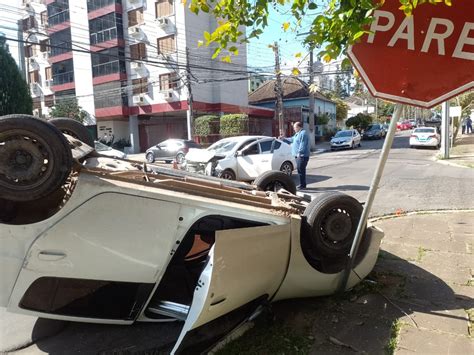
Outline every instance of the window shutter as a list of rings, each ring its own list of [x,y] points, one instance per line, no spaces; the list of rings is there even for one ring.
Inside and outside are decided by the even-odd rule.
[[[45,74],[46,80],[51,80],[52,78],[52,68],[50,67],[46,67],[45,70]]]
[[[134,26],[138,24],[137,17],[137,11],[135,10],[131,10],[133,11],[128,12],[128,26],[130,27]]]
[[[145,43],[140,43],[138,44],[139,58],[141,59],[145,59],[146,57],[146,47]]]
[[[43,11],[43,13],[42,11],[40,15],[41,17],[41,23],[43,26],[47,26],[48,18],[47,11]]]
[[[135,45],[130,45],[130,53],[131,59],[139,59],[138,50],[138,45],[140,44],[133,44]]]

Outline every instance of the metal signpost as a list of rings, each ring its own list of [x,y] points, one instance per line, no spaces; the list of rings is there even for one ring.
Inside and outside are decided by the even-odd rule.
[[[386,99],[397,103],[363,210],[349,255],[347,264],[340,281],[339,288],[340,293],[346,289],[357,251],[366,227],[367,221],[393,140],[397,123],[403,109],[403,103],[426,108],[430,108],[474,87],[474,54],[470,49],[474,43],[474,12],[467,9],[468,5],[457,3],[450,7],[446,6],[420,5],[411,16],[406,16],[399,8],[400,3],[396,0],[386,0],[384,4],[374,12],[374,20],[370,26],[370,33],[363,36],[360,42],[350,47],[348,53],[350,59],[374,97]],[[449,116],[447,122],[449,138]]]

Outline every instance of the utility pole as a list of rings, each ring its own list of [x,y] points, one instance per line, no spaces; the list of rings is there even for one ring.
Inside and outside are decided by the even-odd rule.
[[[441,150],[442,156],[445,160],[449,158],[449,153],[450,149],[449,144],[450,140],[449,139],[450,121],[449,123],[450,118],[449,111],[449,101],[446,101],[442,103],[442,110],[441,133]]]
[[[186,84],[188,92],[187,103],[188,107],[187,114],[187,122],[188,140],[192,140],[193,115],[193,99],[192,92],[191,77],[191,73],[189,63],[189,49],[190,48],[186,47]]]
[[[276,101],[275,120],[278,120],[279,135],[284,137],[285,133],[283,115],[283,91],[281,77],[280,62],[278,42],[274,42],[273,48],[275,55],[275,69],[276,75],[275,92],[277,100]]]
[[[314,82],[314,70],[313,66],[314,64],[313,53],[313,49],[314,48],[310,47],[309,70],[309,84],[310,88],[309,93],[309,120],[310,144],[312,151],[315,147],[315,113],[314,115],[315,107],[315,101],[314,92],[311,87]]]

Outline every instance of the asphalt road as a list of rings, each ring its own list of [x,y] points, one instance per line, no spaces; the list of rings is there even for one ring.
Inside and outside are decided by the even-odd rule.
[[[436,161],[436,156],[440,151],[428,148],[410,149],[409,144],[410,131],[398,132],[395,137],[373,205],[371,216],[378,216],[397,212],[397,210],[407,211],[474,208],[474,173],[472,169],[450,166]],[[311,157],[307,170],[308,193],[327,191],[340,191],[351,195],[361,201],[366,199],[380,155],[384,140],[361,141],[362,146],[353,150],[329,151]]]

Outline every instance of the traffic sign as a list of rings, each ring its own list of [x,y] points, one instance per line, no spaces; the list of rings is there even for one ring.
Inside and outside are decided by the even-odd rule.
[[[474,87],[474,3],[458,1],[451,6],[423,4],[418,6],[412,16],[406,16],[399,8],[400,4],[399,0],[386,0],[383,6],[374,12],[374,20],[370,26],[370,33],[361,37],[361,42],[355,44],[348,49],[349,57],[373,96],[391,101],[429,108]]]

